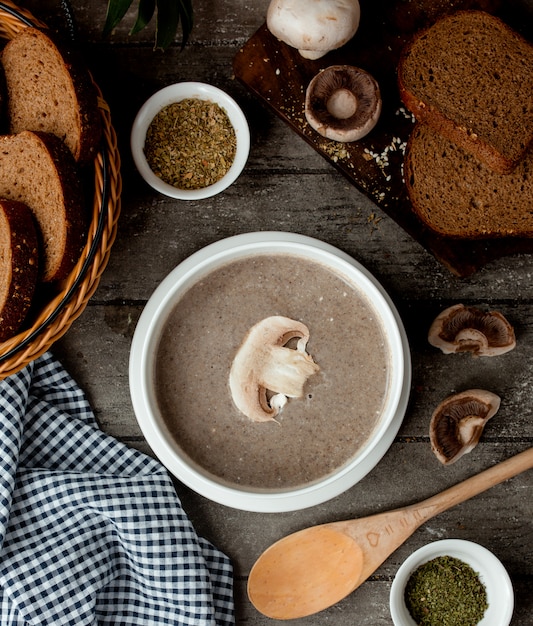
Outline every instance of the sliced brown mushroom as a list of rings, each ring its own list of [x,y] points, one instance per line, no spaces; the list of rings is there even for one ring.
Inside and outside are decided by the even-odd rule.
[[[274,421],[289,397],[296,398],[303,396],[303,389],[308,377],[317,372],[320,368],[306,351],[309,334],[308,328],[302,323],[283,316],[274,316],[263,319],[249,330],[234,359],[230,370],[229,385],[233,400],[238,409],[251,420],[255,422]],[[287,347],[288,343],[296,339],[295,348]]]
[[[465,454],[470,452],[477,445],[487,422],[498,411],[501,401],[500,397],[493,393],[482,389],[470,389],[447,398],[437,407],[432,416],[430,424],[430,440],[432,449],[439,461],[446,466],[455,462]]]
[[[446,354],[462,352],[470,352],[476,356],[496,356],[512,350],[516,345],[514,329],[505,317],[497,311],[484,312],[476,308],[458,304],[446,309],[436,317],[429,330],[428,337],[430,344],[440,349]]]
[[[306,91],[305,108],[305,116],[311,127],[324,137],[341,142],[351,142],[359,140],[370,132],[376,124],[380,116],[382,104],[379,86],[375,79],[367,72],[357,67],[346,65],[335,65],[322,70],[311,80]]]

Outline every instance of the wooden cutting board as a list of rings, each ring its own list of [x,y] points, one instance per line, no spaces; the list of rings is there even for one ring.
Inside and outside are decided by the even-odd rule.
[[[356,36],[342,48],[314,61],[306,60],[294,49],[273,37],[264,24],[235,55],[233,68],[236,78],[272,110],[361,191],[371,199],[453,273],[461,277],[472,274],[493,259],[510,254],[533,252],[533,240],[516,238],[473,240],[445,238],[427,229],[412,212],[403,181],[403,160],[405,145],[413,126],[412,116],[404,109],[398,94],[396,82],[396,69],[401,49],[416,30],[433,21],[446,10],[465,8],[483,8],[497,14],[515,28],[531,23],[531,14],[526,18],[528,0],[524,0],[524,8],[517,2],[505,2],[501,12],[498,0],[475,1],[413,0],[361,0],[361,22]],[[370,134],[358,142],[343,144],[324,139],[309,126],[304,117],[305,89],[319,70],[334,64],[356,65],[370,72],[378,82],[382,93],[383,108],[379,123]]]

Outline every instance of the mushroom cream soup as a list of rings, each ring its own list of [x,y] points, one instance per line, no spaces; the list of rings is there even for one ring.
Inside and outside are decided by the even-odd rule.
[[[155,369],[155,389],[160,412],[169,431],[181,449],[202,468],[230,485],[271,490],[293,488],[321,479],[350,461],[368,440],[377,424],[388,393],[390,354],[381,321],[362,293],[342,277],[321,264],[292,254],[258,254],[232,261],[208,274],[189,288],[173,306],[159,341]],[[239,411],[232,400],[228,379],[233,360],[250,328],[265,318],[279,315],[303,322],[310,331],[306,349],[320,369],[306,381],[302,398],[290,398],[275,421],[253,422]]]

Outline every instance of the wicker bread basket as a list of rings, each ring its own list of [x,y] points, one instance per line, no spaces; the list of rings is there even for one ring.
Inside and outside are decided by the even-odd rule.
[[[120,207],[121,180],[120,169],[120,157],[117,147],[116,135],[111,123],[110,111],[98,87],[95,83],[103,126],[102,146],[94,162],[94,194],[91,221],[88,231],[88,239],[80,259],[68,277],[50,293],[38,297],[35,306],[22,330],[7,341],[0,343],[0,380],[18,371],[42,354],[69,329],[71,325],[83,311],[98,285],[109,258],[110,250],[116,236]],[[8,0],[1,0],[0,5],[0,38],[7,40],[28,26],[45,27],[43,23],[32,16],[27,10],[21,9]]]

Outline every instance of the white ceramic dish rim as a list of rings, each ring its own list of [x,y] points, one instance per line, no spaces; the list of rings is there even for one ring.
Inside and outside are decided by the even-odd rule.
[[[250,147],[250,135],[249,128],[245,115],[234,99],[221,89],[209,84],[198,82],[182,82],[170,85],[154,93],[143,105],[138,112],[133,123],[130,138],[130,146],[134,162],[140,174],[148,184],[161,193],[177,199],[188,200],[196,200],[211,197],[223,191],[235,181],[242,171],[248,158]],[[147,129],[155,116],[163,107],[186,98],[195,98],[214,101],[224,108],[235,130],[237,142],[235,159],[225,176],[214,184],[204,188],[191,190],[179,189],[166,183],[153,173],[144,155],[144,146]]]
[[[448,555],[459,559],[469,564],[479,575],[480,579],[486,586],[489,607],[478,626],[508,626],[511,620],[514,608],[514,596],[512,584],[508,573],[499,559],[486,548],[474,542],[460,539],[446,539],[433,542],[422,547],[409,556],[400,567],[392,583],[390,594],[390,608],[394,626],[416,626],[416,622],[411,617],[403,599],[405,585],[414,571],[420,566],[430,560],[439,556]]]
[[[327,501],[352,487],[377,465],[394,440],[403,419],[409,398],[411,379],[410,353],[406,334],[400,317],[390,297],[374,277],[355,260],[336,248],[311,237],[283,232],[259,232],[238,235],[213,243],[195,253],[178,265],[158,286],[144,308],[135,331],[131,348],[129,370],[131,398],[138,423],[149,445],[167,469],[185,484],[198,493],[216,502],[242,510],[261,512],[284,512],[302,509]],[[201,273],[209,271],[222,261],[228,261],[239,256],[273,251],[299,254],[322,261],[354,276],[370,295],[374,307],[378,307],[389,336],[396,375],[390,391],[389,415],[384,418],[371,444],[352,462],[321,481],[301,488],[284,491],[253,491],[235,488],[219,482],[196,470],[177,456],[175,451],[160,427],[147,399],[150,395],[150,344],[159,331],[158,320],[166,319],[166,308],[171,306],[177,290],[185,285],[196,281]]]

